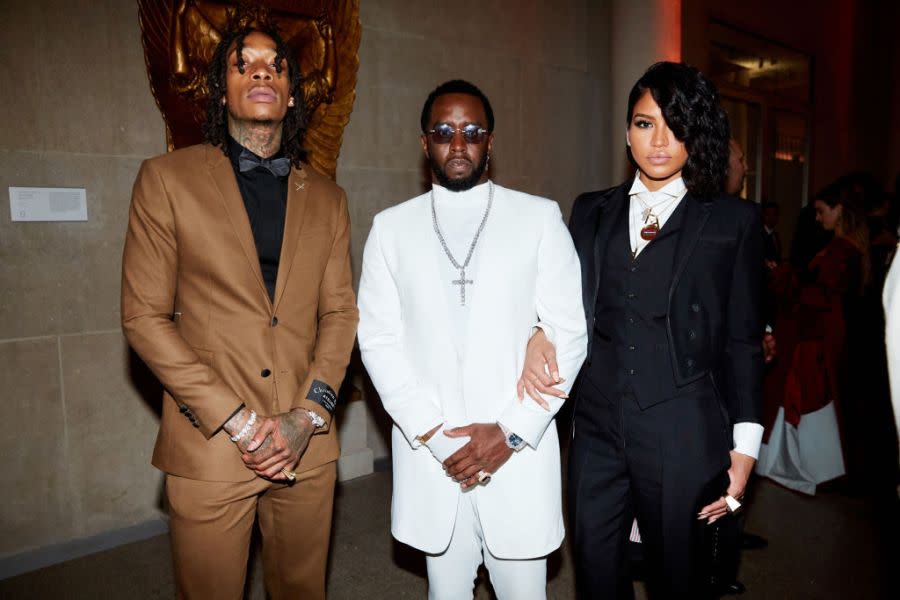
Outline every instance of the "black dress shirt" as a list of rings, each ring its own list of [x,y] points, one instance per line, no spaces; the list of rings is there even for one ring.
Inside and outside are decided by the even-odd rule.
[[[263,278],[270,298],[273,302],[286,216],[287,186],[288,176],[276,176],[266,169],[258,167],[242,173],[239,168],[239,155],[246,149],[229,136],[227,144],[228,154],[233,167],[240,192],[247,212],[253,235]],[[280,150],[273,158],[283,156]]]

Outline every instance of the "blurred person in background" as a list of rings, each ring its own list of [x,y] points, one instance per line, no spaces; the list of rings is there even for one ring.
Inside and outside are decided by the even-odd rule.
[[[844,475],[845,463],[840,431],[847,404],[857,399],[848,397],[849,354],[847,350],[866,284],[870,278],[868,229],[862,202],[849,186],[832,185],[818,195],[814,203],[816,220],[823,230],[834,233],[831,241],[811,259],[804,271],[784,264],[773,273],[779,305],[775,328],[778,336],[779,360],[767,375],[764,419],[766,434],[756,472],[796,491],[814,495],[817,485]]]

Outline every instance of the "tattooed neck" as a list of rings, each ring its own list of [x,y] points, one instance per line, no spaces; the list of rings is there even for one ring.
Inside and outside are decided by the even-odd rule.
[[[275,154],[281,148],[282,130],[282,123],[271,121],[238,121],[228,117],[228,130],[230,135],[241,145],[262,158],[267,158]]]

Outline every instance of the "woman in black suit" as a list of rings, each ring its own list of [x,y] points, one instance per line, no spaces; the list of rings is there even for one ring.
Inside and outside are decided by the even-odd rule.
[[[704,543],[709,524],[725,516],[741,500],[759,448],[763,357],[760,300],[763,254],[760,218],[757,207],[721,193],[728,162],[729,126],[715,89],[698,70],[682,64],[663,62],[652,65],[633,87],[628,101],[626,144],[637,175],[616,188],[583,194],[575,201],[569,226],[581,260],[584,308],[591,337],[588,357],[577,385],[569,463],[569,516],[574,539],[578,591],[581,598],[628,598],[632,589],[623,557],[634,517],[639,525],[651,595],[663,598],[700,598],[713,596]],[[534,335],[520,385],[531,394],[553,393],[552,330]]]

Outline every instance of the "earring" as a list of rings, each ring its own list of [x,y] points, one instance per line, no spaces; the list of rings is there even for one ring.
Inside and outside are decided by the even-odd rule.
[[[486,170],[490,169],[489,168],[490,162],[490,154],[488,154],[486,158],[485,169]]]
[[[289,97],[288,107],[294,107],[294,99],[292,96],[290,99]]]
[[[226,98],[223,96],[221,99],[221,105],[223,105],[223,107],[226,103]]]

